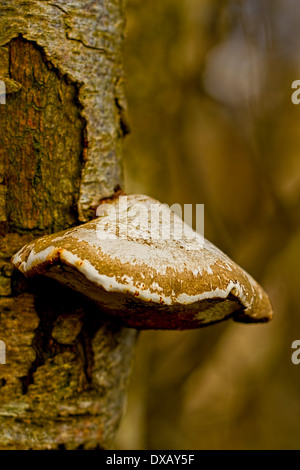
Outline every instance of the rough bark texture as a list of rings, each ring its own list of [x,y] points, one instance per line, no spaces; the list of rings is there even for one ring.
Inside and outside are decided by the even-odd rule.
[[[34,43],[41,49],[43,60],[48,62],[48,67],[54,68],[57,76],[70,81],[78,87],[78,100],[82,107],[81,115],[86,124],[86,135],[82,151],[83,165],[78,204],[80,219],[85,221],[90,215],[91,208],[95,208],[102,197],[110,197],[123,178],[120,164],[121,154],[122,129],[127,128],[123,118],[124,112],[123,79],[121,61],[124,20],[122,0],[86,1],[79,0],[36,1],[5,0],[1,2],[0,17],[0,45],[2,49],[1,55],[9,54],[10,43],[12,39],[21,36],[25,39]],[[10,72],[11,62],[10,57],[3,61],[1,73],[2,77],[9,75],[9,79],[18,82]],[[40,87],[44,86],[43,77],[40,77]],[[39,71],[35,81],[39,82]],[[51,148],[48,155],[52,155]],[[39,107],[38,101],[35,106]]]
[[[136,332],[105,321],[98,310],[84,298],[48,280],[30,284],[14,271],[10,262],[11,256],[27,242],[44,233],[51,233],[80,223],[94,216],[94,209],[102,198],[112,196],[122,185],[121,155],[122,139],[125,129],[121,49],[124,25],[122,4],[120,0],[94,1],[3,1],[0,6],[0,79],[5,82],[7,91],[6,105],[0,105],[0,338],[6,345],[6,365],[0,365],[1,402],[0,407],[0,449],[110,448],[121,416]]]

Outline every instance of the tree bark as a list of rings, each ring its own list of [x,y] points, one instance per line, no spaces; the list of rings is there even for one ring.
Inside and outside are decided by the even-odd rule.
[[[6,85],[6,104],[0,106],[0,339],[6,346],[6,364],[0,364],[0,449],[110,448],[120,421],[136,336],[136,332],[105,321],[94,305],[81,296],[48,280],[29,282],[14,270],[10,262],[11,256],[27,242],[45,233],[57,232],[93,218],[99,201],[111,196],[123,186],[121,161],[123,136],[127,131],[125,102],[123,90],[122,51],[124,16],[122,0],[72,0],[37,1],[3,0],[0,6],[0,78]]]

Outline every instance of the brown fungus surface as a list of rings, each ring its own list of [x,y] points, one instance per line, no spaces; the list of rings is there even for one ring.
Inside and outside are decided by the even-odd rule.
[[[184,329],[202,327],[232,317],[235,321],[248,322],[266,322],[272,318],[272,308],[268,297],[260,285],[247,273],[211,243],[189,227],[165,205],[147,196],[141,195],[131,195],[118,198],[99,206],[96,219],[80,226],[52,235],[45,236],[23,247],[12,259],[13,264],[29,278],[39,274],[49,276],[92,299],[99,304],[103,313],[117,317],[123,325],[140,329]]]

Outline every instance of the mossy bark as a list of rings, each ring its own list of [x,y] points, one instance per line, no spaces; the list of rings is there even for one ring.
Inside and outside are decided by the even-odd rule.
[[[0,339],[6,346],[6,364],[0,364],[0,449],[110,448],[121,417],[136,335],[135,331],[106,322],[97,308],[82,297],[48,280],[30,283],[14,270],[10,262],[11,256],[27,242],[45,233],[53,233],[88,220],[95,216],[95,209],[102,198],[111,196],[123,186],[121,165],[122,139],[127,128],[122,83],[122,47],[124,16],[122,0],[89,1],[75,0],[71,2],[60,0],[56,2],[5,0],[0,4],[0,79],[6,83],[6,104],[0,105]]]

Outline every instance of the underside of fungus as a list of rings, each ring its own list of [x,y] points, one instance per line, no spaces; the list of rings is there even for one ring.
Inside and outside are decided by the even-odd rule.
[[[272,308],[268,297],[260,285],[248,274],[215,246],[189,227],[165,205],[147,196],[141,195],[128,195],[113,199],[99,206],[96,219],[74,228],[55,234],[45,236],[23,247],[12,259],[13,264],[28,278],[40,275],[48,276],[92,299],[98,304],[102,313],[114,317],[125,326],[140,329],[188,329],[202,327],[229,318],[242,322],[266,322],[272,318]]]

